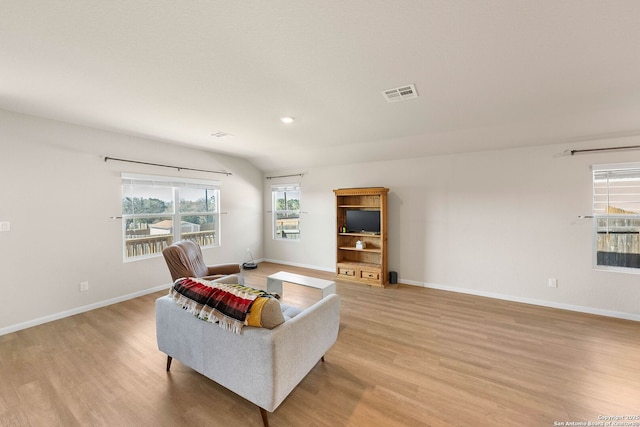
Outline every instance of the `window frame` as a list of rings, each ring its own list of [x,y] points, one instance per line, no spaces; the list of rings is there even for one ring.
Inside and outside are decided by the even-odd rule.
[[[302,202],[301,191],[301,185],[298,183],[284,183],[280,184],[274,184],[271,186],[272,212],[271,224],[272,228],[272,239],[278,241],[282,241],[297,242],[301,241],[301,206]],[[297,236],[295,237],[282,237],[282,235],[278,235],[278,227],[277,223],[278,219],[278,214],[283,214],[287,216],[297,214],[298,223]],[[288,209],[285,204],[285,210],[277,209],[277,194],[283,192],[297,192],[298,209]]]
[[[611,204],[612,189],[607,181],[605,194],[606,202],[601,201],[598,196],[603,196],[602,192],[597,194],[596,185],[597,180],[595,176],[610,172],[613,175],[624,173],[629,174],[638,179],[639,185],[640,183],[640,163],[620,163],[616,164],[604,164],[592,166],[592,207],[593,227],[592,231],[593,235],[592,244],[592,265],[594,270],[616,272],[632,274],[640,274],[640,265],[636,266],[626,266],[603,264],[598,264],[599,240],[599,234],[603,234],[600,229],[600,224],[602,220],[606,220],[605,231],[606,234],[621,234],[617,231],[609,231],[617,227],[608,225],[613,221],[637,221],[639,224],[632,227],[640,229],[640,206],[637,214],[632,213],[623,209],[623,213],[613,213],[609,211],[611,207],[618,209],[620,208]],[[630,253],[634,254],[637,252],[622,252],[600,251],[602,252],[618,254],[626,254]],[[636,196],[640,199],[640,184],[638,190],[631,196]],[[605,203],[604,213],[602,208],[596,208],[597,205],[601,205]],[[640,233],[638,237],[640,240]]]
[[[184,217],[195,216],[211,216],[214,226],[212,230],[213,238],[213,243],[205,244],[208,240],[204,234],[200,239],[186,238],[195,241],[203,248],[217,247],[221,246],[221,218],[220,205],[221,185],[220,181],[153,175],[147,175],[127,173],[121,173],[122,233],[122,252],[123,262],[132,262],[145,259],[160,257],[163,249],[173,242],[183,239],[182,222]],[[125,213],[124,199],[129,196],[125,190],[126,185],[171,189],[171,211],[159,213]],[[127,237],[127,225],[130,219],[160,219],[164,218],[171,221],[170,239],[160,237],[155,239],[150,237],[140,243],[142,253],[138,255],[129,255],[129,245],[132,239]],[[210,211],[181,212],[181,194],[180,189],[210,190],[214,192],[211,198],[215,199],[215,204]],[[137,197],[135,190],[130,197]],[[167,236],[167,234],[160,234],[157,236]],[[180,223],[180,227],[172,226]]]

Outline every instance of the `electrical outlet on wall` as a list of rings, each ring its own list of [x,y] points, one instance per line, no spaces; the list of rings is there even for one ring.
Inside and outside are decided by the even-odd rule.
[[[557,278],[549,278],[548,281],[548,286],[551,288],[557,288],[558,286],[558,282]]]
[[[89,289],[89,282],[87,281],[82,281],[84,282],[80,282],[80,290],[81,292],[88,291]]]

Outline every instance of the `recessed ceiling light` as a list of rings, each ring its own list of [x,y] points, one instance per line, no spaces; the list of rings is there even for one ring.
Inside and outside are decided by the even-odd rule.
[[[283,123],[288,124],[293,123],[293,122],[295,119],[294,118],[289,116],[284,116],[286,117],[281,117],[280,119]]]

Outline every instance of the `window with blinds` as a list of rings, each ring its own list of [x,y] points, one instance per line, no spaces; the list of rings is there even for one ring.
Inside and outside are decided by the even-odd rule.
[[[188,239],[198,243],[201,247],[220,246],[220,219],[219,215],[220,185],[219,181],[211,181],[147,175],[122,174],[123,259],[127,261],[161,255],[164,249],[175,241]]]
[[[281,184],[272,186],[272,213],[273,235],[273,239],[294,240],[300,240],[300,184]]]
[[[625,164],[623,165],[602,165],[593,167],[593,215],[595,219],[595,253],[594,260],[597,267],[640,268],[640,164]]]

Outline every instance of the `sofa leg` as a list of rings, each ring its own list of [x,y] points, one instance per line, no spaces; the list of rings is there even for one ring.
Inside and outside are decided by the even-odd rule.
[[[321,358],[321,361],[324,362],[325,361],[324,356],[324,354]]]
[[[171,356],[167,356],[167,360],[166,369],[167,372],[170,371],[170,367],[172,362],[172,358]]]
[[[260,407],[259,408],[263,422],[264,427],[269,427],[268,414],[266,410]]]

